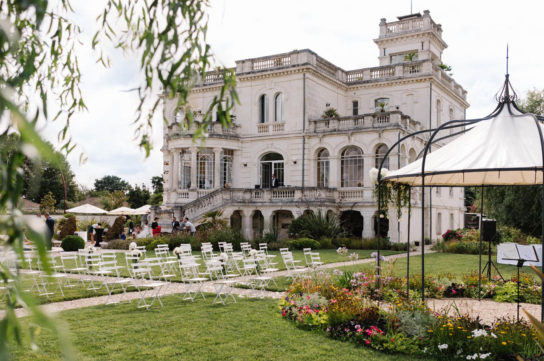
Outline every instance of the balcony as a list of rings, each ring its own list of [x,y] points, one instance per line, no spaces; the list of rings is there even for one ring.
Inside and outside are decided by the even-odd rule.
[[[257,124],[257,133],[259,134],[280,133],[284,132],[285,128],[285,123],[281,122],[272,122],[268,123],[263,123]]]
[[[385,19],[382,19],[380,25],[380,38],[385,38],[399,35],[425,31],[434,31],[439,38],[442,39],[442,29],[440,24],[436,24],[432,19],[428,10],[425,10],[423,15],[419,14],[419,13],[401,17],[398,17],[399,21],[391,22],[387,23]]]
[[[360,115],[335,118],[325,118],[310,120],[310,132],[319,133],[337,132],[359,130],[373,130],[377,128],[388,128],[401,127],[410,131],[416,131],[422,129],[421,124],[399,111],[393,111],[389,112],[380,112],[364,114]]]
[[[238,138],[240,137],[239,132],[240,125],[234,124],[226,128],[219,122],[214,122],[209,126],[205,130],[204,136],[207,137]],[[200,128],[201,124],[198,120],[194,120],[196,121],[189,127],[182,123],[178,122],[172,124],[168,126],[167,136],[169,140],[177,139],[184,137],[192,137],[199,128]]]

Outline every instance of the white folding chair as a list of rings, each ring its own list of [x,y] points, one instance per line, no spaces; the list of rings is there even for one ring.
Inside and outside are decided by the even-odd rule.
[[[151,270],[145,263],[140,262],[140,257],[133,255],[130,252],[125,255],[127,267],[133,285],[139,294],[140,299],[136,308],[145,308],[148,310],[154,303],[156,300],[162,307],[163,305],[161,299],[161,291],[166,283],[154,280],[152,279]],[[151,297],[151,302],[146,301]]]
[[[225,305],[228,298],[231,297],[236,304],[236,299],[232,294],[234,281],[230,279],[225,275],[224,268],[223,264],[218,260],[211,260],[206,262],[206,265],[208,272],[215,280],[213,283],[215,287],[216,296],[213,303],[221,303]]]
[[[186,258],[180,260],[179,264],[180,270],[182,277],[183,282],[187,283],[186,293],[182,296],[184,300],[189,300],[194,301],[198,294],[200,294],[204,300],[205,298],[204,294],[202,291],[203,282],[207,281],[209,279],[202,276],[198,271],[198,265],[191,259]],[[196,287],[196,290],[193,288]]]

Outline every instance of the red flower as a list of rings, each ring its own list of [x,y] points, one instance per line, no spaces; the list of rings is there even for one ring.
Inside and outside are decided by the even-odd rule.
[[[365,344],[368,345],[370,345],[370,341],[368,338],[366,341],[365,339]]]

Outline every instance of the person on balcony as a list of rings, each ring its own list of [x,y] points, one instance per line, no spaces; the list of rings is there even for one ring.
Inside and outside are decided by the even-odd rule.
[[[278,181],[274,174],[272,174],[271,183],[271,187],[274,188],[278,187]]]

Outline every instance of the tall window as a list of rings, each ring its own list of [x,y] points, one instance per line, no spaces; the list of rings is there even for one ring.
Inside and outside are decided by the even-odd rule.
[[[197,166],[198,168],[197,179],[198,189],[212,189],[214,184],[214,153],[210,150],[205,150],[198,153],[197,158]]]
[[[272,183],[272,175],[274,175],[277,180],[279,186],[284,185],[284,164],[283,155],[276,153],[267,153],[261,158],[260,163],[260,187],[265,188],[271,187]]]
[[[363,153],[361,149],[354,146],[350,146],[343,151],[341,158],[341,187],[355,187],[363,185],[364,168],[364,164]]]
[[[375,100],[375,111],[388,111],[389,109],[389,98],[379,98]]]
[[[220,165],[221,173],[220,177],[221,186],[224,187],[227,185],[232,187],[232,172],[233,154],[233,150],[224,150],[221,159],[221,167]]]
[[[388,147],[384,144],[381,145],[376,148],[375,159],[375,168],[379,168],[381,162],[388,150]],[[389,163],[389,156],[385,161],[383,165],[383,168],[385,168],[389,169],[390,164]]]
[[[264,94],[259,97],[259,123],[264,123],[268,122],[267,109],[268,109],[267,98],[266,94]]]
[[[449,229],[453,230],[454,228],[455,230],[454,223],[454,214],[452,213],[450,213],[450,224]]]
[[[353,100],[355,101],[352,101],[352,114],[353,116],[357,116],[359,114],[358,110],[359,106],[359,102],[357,100]]]
[[[319,151],[317,159],[317,187],[329,187],[329,153],[327,149],[323,149]]]
[[[274,121],[277,122],[282,122],[283,120],[283,98],[282,93],[277,93],[274,100]]]
[[[191,156],[190,152],[186,151],[182,151],[180,154],[180,168],[179,189],[189,189],[191,186]]]
[[[436,234],[442,234],[442,215],[439,211],[437,214],[436,225]]]

